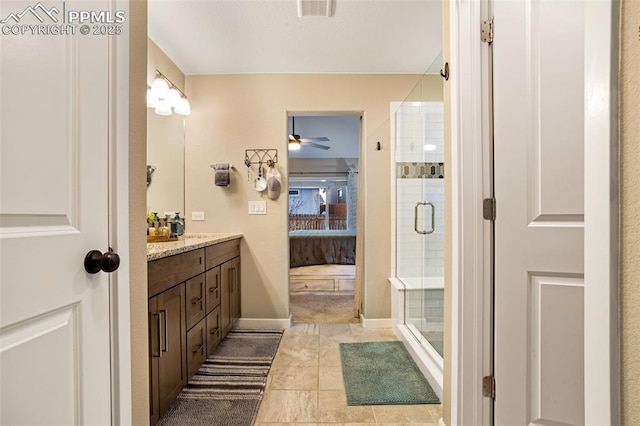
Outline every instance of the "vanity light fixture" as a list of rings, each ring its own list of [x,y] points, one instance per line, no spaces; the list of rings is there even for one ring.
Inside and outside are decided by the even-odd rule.
[[[190,115],[191,111],[190,104],[185,94],[163,74],[156,69],[156,77],[147,92],[147,107],[155,109],[156,114],[165,116],[170,115],[174,112],[180,115]]]

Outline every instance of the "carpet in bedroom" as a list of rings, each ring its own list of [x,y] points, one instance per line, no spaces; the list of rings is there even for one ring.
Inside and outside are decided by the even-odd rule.
[[[358,323],[359,319],[354,317],[354,294],[306,293],[299,292],[290,294],[290,305],[293,318],[293,322],[300,323]]]

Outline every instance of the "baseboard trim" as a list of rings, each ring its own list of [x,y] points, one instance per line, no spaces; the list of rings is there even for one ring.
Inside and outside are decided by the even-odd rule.
[[[292,322],[292,318],[290,315],[289,318],[277,318],[273,319],[265,318],[239,318],[235,324],[235,328],[242,329],[287,329],[291,327]]]
[[[360,321],[364,329],[365,328],[373,329],[378,328],[393,328],[393,321],[391,318],[373,319],[366,319],[362,313],[360,316]]]

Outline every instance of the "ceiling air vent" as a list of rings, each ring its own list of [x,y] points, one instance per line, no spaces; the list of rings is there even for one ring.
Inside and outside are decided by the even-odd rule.
[[[302,17],[311,16],[330,17],[332,14],[332,0],[297,0],[298,17]]]

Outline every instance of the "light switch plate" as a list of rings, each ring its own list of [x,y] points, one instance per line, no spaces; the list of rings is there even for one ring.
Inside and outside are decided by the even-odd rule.
[[[248,214],[253,215],[265,215],[267,214],[266,209],[266,201],[249,201],[248,204]]]
[[[203,212],[194,212],[196,211],[192,212],[192,218],[191,216],[192,221],[204,221],[205,219],[205,213]]]

